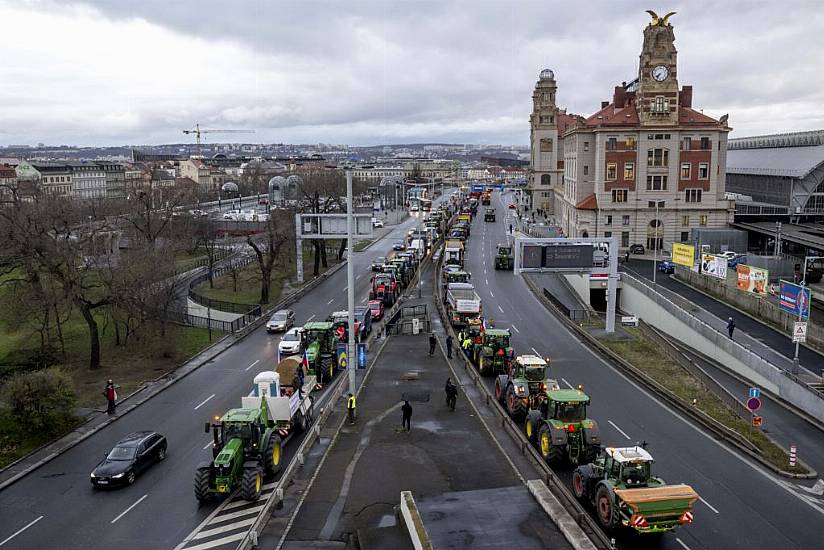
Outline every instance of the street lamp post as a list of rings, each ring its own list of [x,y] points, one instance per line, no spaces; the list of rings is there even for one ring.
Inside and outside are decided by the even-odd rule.
[[[352,176],[351,171],[346,170],[347,197],[347,272],[348,324],[347,367],[348,373],[349,391],[353,396],[356,392],[356,384],[355,369],[356,365],[355,340],[354,304],[355,300],[354,295],[354,280],[353,243],[354,221],[353,207]]]

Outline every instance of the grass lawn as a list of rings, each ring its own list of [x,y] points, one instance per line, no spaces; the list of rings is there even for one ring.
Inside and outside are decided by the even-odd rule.
[[[374,241],[372,240],[363,240],[356,242],[353,246],[353,250],[356,252],[360,252],[362,251],[369,245]]]
[[[626,333],[633,337],[629,340],[600,340],[603,344],[672,392],[687,403],[691,403],[696,398],[696,406],[721,424],[737,432],[761,450],[764,458],[775,466],[783,470],[795,473],[807,473],[806,469],[798,465],[792,468],[788,466],[790,460],[786,451],[774,443],[761,431],[751,427],[749,422],[738,417],[726,404],[716,397],[697,379],[679,365],[674,362],[653,343],[645,338],[639,329],[623,327]]]

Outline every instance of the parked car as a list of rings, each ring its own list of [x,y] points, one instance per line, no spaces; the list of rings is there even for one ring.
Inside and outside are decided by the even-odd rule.
[[[406,250],[406,246],[404,242],[402,241],[398,241],[393,244],[393,250],[396,251],[402,251]]]
[[[658,265],[658,271],[666,274],[670,274],[674,273],[675,269],[675,265],[671,262],[667,260],[663,260]]]
[[[731,251],[726,251],[718,254],[718,256],[725,258],[729,261],[732,260],[738,256],[737,252]]]
[[[295,316],[294,310],[284,309],[276,312],[272,315],[266,326],[267,332],[271,333],[276,332],[285,332],[294,326]]]
[[[382,256],[379,256],[374,258],[371,264],[371,270],[374,272],[380,272],[382,269],[382,265],[386,262],[386,258]]]
[[[359,327],[360,336],[360,341],[365,341],[372,329],[372,317],[370,308],[363,306],[356,306],[354,309],[354,313],[356,321],[356,326]]]
[[[303,331],[303,327],[294,327],[284,334],[278,345],[278,351],[281,356],[285,356],[299,354],[303,351],[303,340],[302,335]]]
[[[155,463],[165,459],[167,451],[167,441],[165,437],[155,431],[139,431],[131,434],[120,440],[94,469],[90,475],[90,481],[94,487],[102,487],[133,484],[137,476]]]
[[[368,302],[371,313],[373,321],[380,321],[383,317],[385,312],[384,305],[382,300],[372,300]]]
[[[378,218],[372,218],[372,227],[375,228],[383,228],[384,226],[384,221]]]
[[[261,205],[268,205],[269,203],[269,199],[265,197],[263,197],[259,199],[258,204]]]
[[[739,255],[728,261],[728,268],[735,268],[740,264],[746,264],[747,260],[747,256],[745,255]]]
[[[629,250],[631,254],[643,254],[645,253],[645,249],[643,245],[639,244],[634,244],[632,245],[631,245]]]

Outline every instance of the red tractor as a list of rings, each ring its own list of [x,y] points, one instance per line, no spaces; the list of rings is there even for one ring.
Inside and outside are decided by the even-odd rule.
[[[372,287],[369,294],[369,300],[381,300],[387,306],[391,306],[397,300],[398,288],[397,281],[391,273],[381,273],[372,278]]]

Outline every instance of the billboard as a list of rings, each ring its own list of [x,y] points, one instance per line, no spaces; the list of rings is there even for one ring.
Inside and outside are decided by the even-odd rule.
[[[797,317],[800,310],[802,319],[808,319],[810,310],[811,292],[809,288],[797,285],[783,280],[780,281],[779,302],[780,309]]]
[[[759,295],[766,295],[767,291],[769,276],[768,270],[743,264],[739,264],[736,269],[737,271],[737,288],[741,290],[753,293]]]
[[[691,244],[673,243],[672,248],[672,259],[673,263],[686,266],[691,268],[694,264],[695,254],[695,246]]]
[[[547,245],[524,245],[521,264],[524,269],[536,269],[540,268],[557,269],[592,269],[594,257],[592,244],[549,244]]]
[[[702,254],[701,258],[701,270],[706,275],[722,279],[726,279],[727,275],[727,260],[726,258],[710,254]]]

